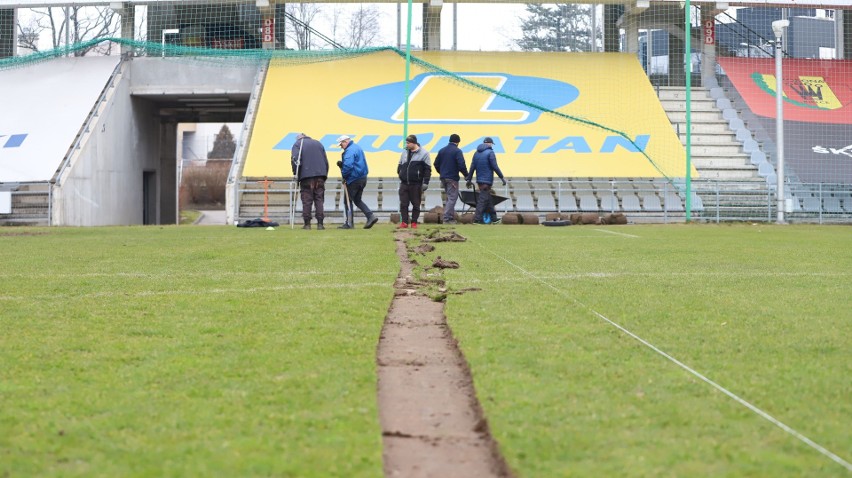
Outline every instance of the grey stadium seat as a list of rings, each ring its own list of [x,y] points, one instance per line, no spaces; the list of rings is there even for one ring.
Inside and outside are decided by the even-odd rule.
[[[534,211],[535,207],[533,197],[531,192],[527,190],[523,191],[517,191],[515,194],[515,209],[518,211]]]
[[[559,212],[576,212],[579,210],[577,204],[575,196],[570,192],[563,192],[559,197]]]
[[[606,192],[600,194],[600,210],[607,212],[614,212],[620,210],[617,197],[611,192]]]
[[[677,212],[684,211],[684,206],[682,201],[680,197],[675,193],[670,191],[665,194],[664,201],[666,211]]]
[[[663,210],[659,197],[655,195],[650,194],[642,197],[643,206],[645,211],[656,212],[662,212]]]
[[[622,198],[622,210],[626,212],[633,211],[641,211],[641,205],[639,197],[634,193],[625,194]]]
[[[589,192],[590,193],[582,193],[578,195],[579,199],[579,211],[600,211],[597,200],[593,194]]]
[[[537,203],[539,211],[556,211],[556,205],[553,194],[548,190],[542,190],[537,195]]]

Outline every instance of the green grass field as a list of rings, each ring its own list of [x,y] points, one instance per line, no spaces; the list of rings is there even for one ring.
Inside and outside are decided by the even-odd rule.
[[[446,316],[473,370],[477,391],[503,453],[518,476],[756,476],[849,476],[852,451],[852,229],[846,226],[650,225],[552,228],[521,226],[461,226],[466,243],[441,243],[431,255],[460,262],[461,268],[443,272],[450,290],[481,289],[447,296]],[[0,476],[381,476],[381,439],[376,407],[375,348],[399,266],[389,225],[369,231],[246,230],[230,227],[0,228]],[[731,394],[788,427],[786,431],[727,394]]]

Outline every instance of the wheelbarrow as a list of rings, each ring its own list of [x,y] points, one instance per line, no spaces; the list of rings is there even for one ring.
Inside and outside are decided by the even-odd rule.
[[[487,224],[489,223],[498,221],[495,207],[510,198],[488,193],[490,197],[490,203],[484,211],[482,221]],[[459,196],[463,203],[475,209],[477,203],[477,199],[480,192],[478,191],[460,191]]]

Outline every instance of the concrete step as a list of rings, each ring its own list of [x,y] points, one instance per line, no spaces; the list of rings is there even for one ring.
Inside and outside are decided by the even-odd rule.
[[[691,159],[696,168],[734,169],[741,169],[755,172],[758,170],[754,166],[740,158],[716,157],[697,157],[693,156]]]
[[[729,145],[738,143],[736,137],[733,133],[727,132],[728,133],[708,134],[692,133],[691,140],[693,146],[698,145]],[[685,145],[686,141],[686,135],[682,133],[680,135],[681,144]]]
[[[718,111],[715,102],[711,101],[694,101],[693,99],[691,107],[692,112]],[[666,111],[679,111],[686,112],[686,103],[681,100],[660,100],[661,103]]]
[[[737,144],[730,144],[726,145],[693,145],[692,150],[692,156],[708,156],[721,157],[742,155],[743,153],[741,145]]]
[[[707,111],[692,112],[692,120],[693,124],[698,123],[722,123],[727,124],[728,122],[721,117],[721,113],[717,110]],[[671,123],[686,123],[686,116],[684,111],[666,111]]]
[[[661,100],[678,100],[685,101],[687,95],[684,87],[660,87],[656,89],[658,96]],[[706,89],[698,87],[691,89],[690,96],[692,101],[713,101]]]

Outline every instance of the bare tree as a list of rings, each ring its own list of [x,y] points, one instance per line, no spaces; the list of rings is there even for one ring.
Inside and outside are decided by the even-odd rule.
[[[315,18],[320,13],[320,8],[317,4],[311,3],[309,4],[301,3],[299,4],[286,4],[286,8],[287,18],[286,22],[290,27],[287,33],[287,37],[294,41],[298,50],[308,50],[313,46],[311,25]]]
[[[359,4],[357,10],[353,12],[349,22],[348,39],[346,43],[349,48],[362,48],[376,45],[376,41],[380,36],[380,29],[382,13],[376,5],[369,5]]]
[[[68,43],[68,47],[92,40],[115,36],[120,28],[120,18],[110,7],[90,7],[71,6],[67,7],[53,7],[29,9],[25,15],[27,22],[18,22],[18,46],[29,49],[35,52],[40,51],[45,37],[50,41],[49,48],[56,49]],[[91,45],[85,48],[78,48],[73,51],[73,56],[84,56],[91,51],[103,55],[110,54],[113,46],[111,42],[104,42]]]
[[[38,52],[38,44],[40,36],[38,30],[32,26],[26,26],[19,22],[17,25],[18,32],[17,41],[17,47],[33,52]]]

